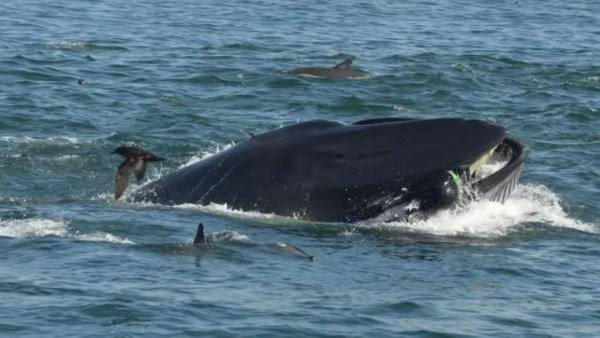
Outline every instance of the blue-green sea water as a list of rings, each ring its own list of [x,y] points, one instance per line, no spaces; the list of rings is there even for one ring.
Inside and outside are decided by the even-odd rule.
[[[593,1],[488,1],[414,0],[280,1],[112,0],[80,1],[3,0],[0,4],[0,325],[0,337],[596,337],[600,336],[600,3]],[[505,204],[479,201],[417,222],[317,224],[214,205],[208,207],[144,205],[113,200],[114,173],[122,158],[109,152],[123,143],[137,144],[169,160],[149,168],[144,184],[258,133],[301,121],[320,118],[350,123],[359,119],[390,116],[421,118],[452,117],[476,118],[498,123],[531,148],[519,187]],[[302,66],[331,66],[353,56],[355,66],[371,75],[361,80],[341,81],[295,77],[285,71]],[[212,247],[196,250],[190,245],[198,222],[204,222]],[[315,263],[276,249],[276,242],[288,242],[319,258]]]

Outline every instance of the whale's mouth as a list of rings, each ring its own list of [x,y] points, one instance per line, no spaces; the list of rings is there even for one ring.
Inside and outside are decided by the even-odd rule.
[[[410,190],[414,192],[406,195],[402,194],[386,201],[390,206],[371,220],[386,222],[431,215],[437,211],[455,206],[462,206],[475,200],[486,200],[503,203],[507,200],[517,185],[527,156],[527,147],[512,138],[505,138],[498,144],[481,153],[476,157],[462,165],[428,177],[423,184],[425,187],[412,186]],[[393,199],[395,203],[389,201]]]
[[[446,190],[450,188],[468,193],[471,198],[475,197],[493,201],[504,202],[510,195],[518,183],[528,152],[527,147],[516,140],[505,136],[500,142],[482,151],[477,156],[454,168],[447,168],[443,176],[447,174],[449,178],[441,180],[443,187],[433,187],[434,190]],[[353,123],[353,125],[369,125],[416,121],[411,118],[372,118]],[[437,191],[433,194],[438,197],[445,194]],[[409,205],[413,205],[419,200],[411,200]],[[429,179],[439,182],[434,177],[440,173],[434,175]]]
[[[518,183],[528,151],[526,146],[511,138],[506,138],[497,146],[492,149],[474,162],[465,170],[463,175],[467,174],[467,181],[480,198],[503,203],[510,195]]]
[[[523,168],[524,162],[527,156],[527,147],[515,140],[510,138],[505,138],[502,142],[484,152],[473,160],[452,170],[447,171],[449,178],[444,182],[445,186],[452,186],[456,192],[455,196],[459,202],[466,202],[476,199],[481,199],[503,203],[510,195],[517,185]]]

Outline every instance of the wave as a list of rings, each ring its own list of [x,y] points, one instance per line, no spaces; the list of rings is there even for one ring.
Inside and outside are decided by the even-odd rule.
[[[0,141],[12,143],[41,143],[64,144],[79,144],[83,142],[76,137],[66,136],[41,137],[19,136],[0,136]]]
[[[44,219],[35,218],[33,219],[18,219],[0,220],[0,236],[4,237],[17,238],[44,237],[51,236],[74,239],[82,241],[105,242],[120,244],[133,244],[135,243],[125,238],[121,238],[115,235],[109,233],[101,232],[83,233],[71,230],[67,221]]]
[[[426,219],[396,222],[369,224],[361,224],[365,227],[379,227],[389,229],[400,229],[405,231],[445,236],[460,236],[486,238],[498,238],[518,231],[520,225],[534,223],[541,223],[548,226],[558,227],[592,233],[598,233],[597,225],[583,222],[569,216],[562,206],[560,197],[543,185],[519,185],[508,200],[503,203],[482,200],[472,202],[460,208],[441,211]]]
[[[56,159],[60,161],[63,161],[76,160],[80,159],[80,156],[78,155],[73,154],[69,154],[67,155],[62,155],[57,157]]]
[[[251,241],[251,238],[247,235],[238,232],[233,230],[223,230],[207,234],[207,241],[212,244],[222,242],[239,242],[246,243]]]
[[[91,50],[95,49],[104,50],[109,50],[128,51],[128,49],[124,47],[109,43],[107,44],[90,41],[66,40],[64,41],[54,41],[46,43],[46,48],[54,50]]]
[[[205,150],[198,154],[193,156],[185,163],[178,167],[178,170],[191,165],[215,155],[232,147],[236,144],[233,141],[223,145],[219,144],[215,144],[212,148]]]

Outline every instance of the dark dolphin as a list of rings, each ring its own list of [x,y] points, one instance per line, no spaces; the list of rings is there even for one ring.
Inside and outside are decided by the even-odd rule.
[[[204,231],[204,227],[203,223],[199,223],[195,237],[193,241],[193,244],[196,245],[205,245],[207,244]]]
[[[151,161],[163,161],[164,159],[138,147],[132,146],[120,146],[112,152],[127,158],[119,165],[115,178],[115,186],[114,193],[115,199],[119,199],[127,187],[129,176],[132,172],[134,173],[138,182],[145,176],[145,163]]]
[[[351,222],[373,218],[395,208],[414,209],[425,211],[445,208],[456,202],[460,181],[459,173],[503,142],[506,136],[504,128],[483,121],[452,118],[426,120],[388,119],[362,120],[352,125],[322,120],[309,121],[285,127],[255,136],[211,157],[176,171],[142,187],[130,195],[131,200],[173,205],[188,203],[207,205],[211,203],[226,204],[229,208],[275,214],[310,220],[330,222]]]
[[[296,75],[303,76],[315,77],[333,79],[345,79],[360,78],[365,76],[365,73],[357,72],[352,69],[352,58],[347,58],[342,62],[331,68],[313,67],[306,67],[298,68],[291,70],[291,73]]]
[[[309,254],[300,248],[296,246],[289,243],[283,242],[274,242],[276,243],[261,244],[247,243],[252,246],[262,247],[271,251],[279,253],[283,253],[293,257],[307,259],[313,262],[317,260],[317,257]],[[199,223],[195,237],[192,244],[196,247],[205,248],[211,247],[208,243],[205,235],[204,226],[202,223]]]

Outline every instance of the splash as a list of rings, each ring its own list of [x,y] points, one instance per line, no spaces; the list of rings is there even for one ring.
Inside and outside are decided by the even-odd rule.
[[[118,244],[135,244],[134,242],[125,238],[121,238],[112,234],[103,232],[95,232],[88,234],[83,234],[76,232],[75,238],[82,241],[103,242],[113,243]]]
[[[233,141],[228,144],[222,145],[216,144],[210,149],[204,151],[198,155],[193,156],[185,163],[178,167],[178,169],[181,169],[213,156],[234,146],[235,144]]]
[[[465,236],[470,237],[493,238],[505,236],[518,230],[517,226],[524,223],[542,223],[550,226],[566,228],[591,233],[599,233],[596,225],[586,223],[570,217],[562,207],[560,197],[542,185],[519,185],[508,200],[503,203],[480,200],[468,204],[463,207],[456,209],[443,210],[426,219],[384,223],[360,224],[364,227],[377,227],[397,229],[414,232],[445,236]]]
[[[28,237],[40,237],[51,236],[66,237],[68,232],[67,230],[68,226],[65,222],[43,219],[26,219],[24,220],[0,220],[0,236],[17,238]]]
[[[78,231],[71,231],[68,222],[45,219],[19,219],[17,220],[0,220],[0,236],[6,237],[17,238],[43,237],[50,236],[75,239],[75,240],[101,242],[106,242],[120,244],[135,244],[131,241],[108,233],[101,232],[87,233],[81,233]]]
[[[159,164],[158,166],[153,166],[147,169],[145,177],[142,181],[138,183],[136,179],[132,179],[130,178],[128,187],[118,201],[115,201],[114,196],[114,192],[103,192],[96,195],[90,198],[90,200],[95,201],[103,201],[111,203],[115,202],[120,203],[128,203],[127,200],[131,194],[135,192],[138,189],[150,183],[159,179],[168,173],[169,169],[163,165]]]
[[[119,201],[126,201],[130,195],[140,188],[148,184],[161,178],[168,173],[168,168],[163,166],[157,168],[154,166],[147,172],[143,181],[138,183],[134,180],[130,180],[128,187]],[[177,170],[187,167],[205,159],[215,155],[230,148],[236,144],[232,140],[232,142],[224,145],[216,144],[210,149],[204,151],[197,155],[193,155],[187,162],[179,166]],[[105,193],[100,193],[90,199],[95,201],[102,200],[100,201],[114,202],[114,196],[112,192],[103,192]],[[135,203],[144,206],[152,206],[155,204],[142,202],[140,203]],[[186,205],[179,205],[184,208],[191,207],[196,208],[196,205]]]
[[[236,231],[230,230],[222,230],[222,231],[211,233],[209,234],[207,239],[210,243],[225,242],[250,242],[251,240],[249,236],[240,233]]]
[[[356,233],[358,229],[380,229],[428,234],[439,236],[460,236],[478,238],[499,238],[518,231],[520,225],[528,223],[539,223],[550,226],[576,230],[591,233],[600,233],[598,226],[575,219],[567,214],[558,195],[542,185],[518,185],[509,199],[502,203],[483,200],[474,201],[458,208],[442,210],[425,219],[411,219],[403,221],[389,222],[370,220],[355,224],[351,233],[341,233],[346,236]],[[135,203],[135,205],[146,207],[163,207],[196,210],[216,215],[256,221],[264,224],[291,225],[299,226],[318,223],[325,227],[334,227],[340,224],[314,222],[303,220],[298,216],[290,217],[232,208],[226,204],[218,204],[212,203],[206,206],[189,203],[172,206],[165,206],[148,203]]]
[[[70,155],[62,155],[57,157],[58,162],[59,161],[63,161],[76,160],[80,158],[80,157],[81,156],[72,154]]]
[[[239,209],[235,209],[230,207],[226,204],[221,204],[211,203],[207,205],[200,205],[189,203],[174,206],[172,207],[177,208],[197,210],[208,213],[213,214],[231,217],[246,219],[252,219],[262,221],[266,221],[290,219],[286,217],[273,214],[269,214],[263,213],[256,211],[248,211]]]
[[[599,231],[596,225],[583,222],[568,215],[561,204],[561,200],[558,195],[542,185],[518,185],[509,200],[502,203],[484,200],[474,201],[460,208],[443,210],[428,218],[422,219],[391,222],[366,221],[356,224],[357,228],[378,228],[423,233],[440,236],[460,236],[484,238],[496,238],[508,235],[518,230],[518,226],[527,223],[542,223],[549,226],[559,227],[597,234]],[[299,225],[315,223],[302,220],[297,217],[284,217],[279,215],[234,209],[224,204],[212,204],[205,206],[190,204],[183,204],[175,207],[200,210],[204,212],[226,216],[259,221],[264,223],[291,224]],[[324,223],[324,227],[336,225]]]

